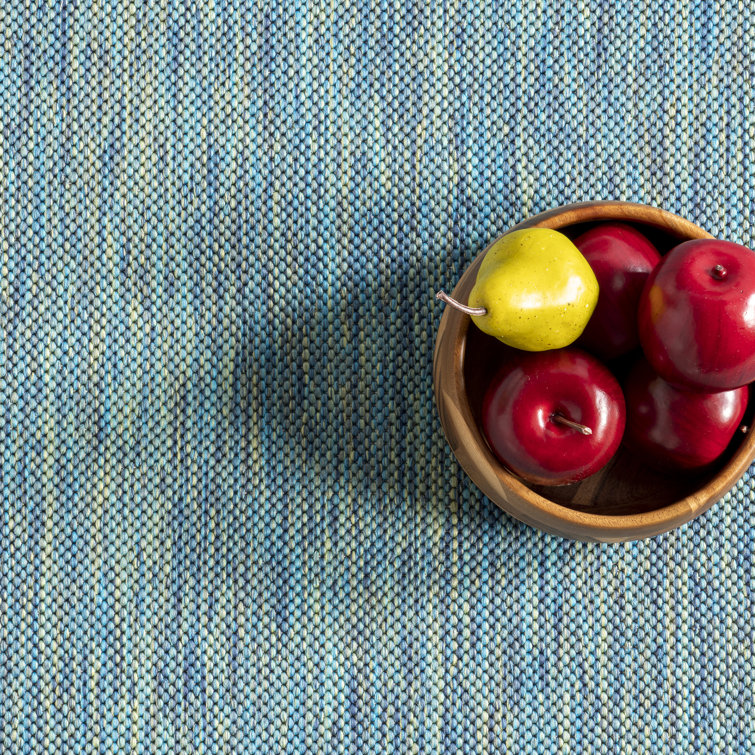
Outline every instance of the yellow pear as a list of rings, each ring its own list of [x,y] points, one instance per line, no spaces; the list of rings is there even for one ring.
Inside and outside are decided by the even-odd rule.
[[[564,347],[572,343],[581,335],[597,303],[599,288],[597,280],[588,262],[568,237],[557,231],[541,228],[530,228],[511,232],[501,237],[490,247],[481,264],[466,307],[441,292],[438,297],[471,315],[473,322],[484,332],[494,336],[509,346],[528,351],[540,351]]]

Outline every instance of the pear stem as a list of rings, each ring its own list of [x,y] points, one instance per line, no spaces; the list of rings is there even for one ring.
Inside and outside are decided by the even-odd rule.
[[[483,307],[470,307],[459,302],[451,297],[443,291],[436,292],[436,298],[460,311],[472,316],[482,316],[487,314],[487,309]]]
[[[561,424],[576,430],[582,434],[587,436],[592,435],[593,430],[589,427],[571,420],[559,413],[554,413],[551,418],[553,421]]]

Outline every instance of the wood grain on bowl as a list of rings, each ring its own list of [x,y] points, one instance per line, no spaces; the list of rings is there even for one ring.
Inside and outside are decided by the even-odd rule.
[[[663,474],[647,468],[624,449],[602,470],[578,484],[556,487],[530,486],[507,471],[492,453],[481,431],[480,416],[482,397],[490,379],[512,350],[472,326],[470,317],[447,306],[441,320],[434,353],[434,390],[441,423],[451,448],[470,478],[493,502],[518,519],[542,530],[574,539],[612,542],[650,537],[672,529],[703,513],[733,486],[755,457],[755,433],[749,420],[750,429],[738,437],[718,466],[704,476]],[[662,253],[681,241],[696,238],[710,238],[710,234],[685,219],[654,207],[621,202],[590,202],[553,209],[522,222],[515,228],[540,227],[554,228],[574,237],[596,223],[611,220],[631,223],[648,236]],[[485,252],[481,252],[465,272],[451,295],[459,301],[466,302]]]

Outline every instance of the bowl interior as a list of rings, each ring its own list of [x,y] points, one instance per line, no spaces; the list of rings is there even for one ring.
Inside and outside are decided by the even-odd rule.
[[[744,440],[744,434],[736,434],[726,454],[714,466],[703,473],[691,474],[662,473],[649,468],[645,462],[622,447],[612,461],[596,474],[579,483],[561,486],[543,486],[526,484],[528,488],[544,498],[572,510],[605,515],[628,515],[641,514],[663,508],[691,495],[714,479],[731,459]],[[481,428],[481,410],[484,393],[495,373],[510,355],[512,350],[473,326],[466,329],[463,347],[463,383],[470,410],[477,426]],[[662,255],[684,239],[665,229],[637,222],[628,223],[647,235]],[[610,365],[620,380],[640,354],[639,350]],[[597,223],[580,223],[558,229],[569,237],[574,238]],[[743,422],[752,428],[753,403],[752,398]]]

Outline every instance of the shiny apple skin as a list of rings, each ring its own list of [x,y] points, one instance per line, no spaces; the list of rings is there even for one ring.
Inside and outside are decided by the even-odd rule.
[[[542,485],[560,485],[579,481],[596,472],[610,460],[621,442],[625,423],[625,407],[620,385],[607,368],[593,356],[575,348],[518,354],[498,372],[486,392],[483,403],[482,422],[485,435],[492,450],[506,467],[525,480]],[[587,436],[552,419],[556,413],[590,428],[593,434]]]
[[[650,275],[641,296],[638,314],[639,337],[644,354],[659,375],[673,384],[703,391],[727,390],[742,386],[755,379],[755,254],[748,248],[726,241],[704,239],[685,242],[672,249]],[[716,264],[725,267],[725,276],[720,279],[713,274]]]
[[[650,464],[658,469],[689,470],[705,468],[712,464],[724,453],[740,425],[748,403],[749,388],[745,386],[726,391],[708,393],[675,387],[657,375],[648,362],[642,357],[629,373],[624,385],[627,416],[625,438],[627,447],[640,454]]]
[[[583,348],[604,359],[614,359],[638,347],[637,314],[640,297],[649,275],[662,258],[655,247],[645,236],[632,226],[622,223],[603,223],[590,229],[575,239],[574,243],[589,263],[599,283],[599,295],[596,308],[576,346]]]

